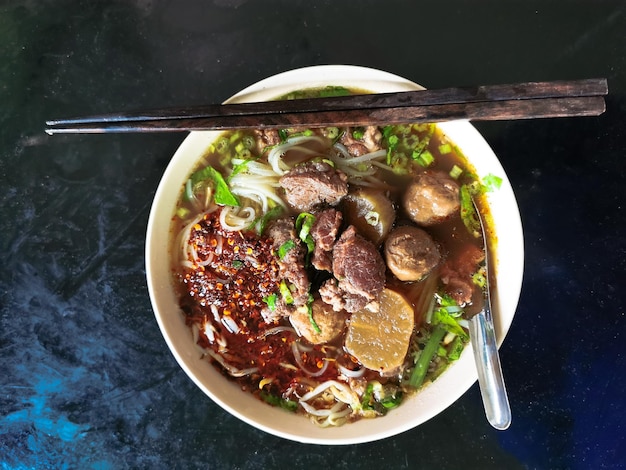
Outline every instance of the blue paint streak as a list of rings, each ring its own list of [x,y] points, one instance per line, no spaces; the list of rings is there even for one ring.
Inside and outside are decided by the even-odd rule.
[[[40,377],[33,388],[35,394],[23,401],[25,408],[6,415],[3,420],[4,424],[9,425],[31,425],[39,431],[51,437],[60,439],[65,442],[71,442],[78,438],[82,437],[83,428],[77,424],[73,423],[66,418],[50,408],[47,404],[48,399],[51,394],[63,391],[63,383],[59,378]],[[38,443],[32,436],[28,441],[30,451],[37,452],[41,449]]]

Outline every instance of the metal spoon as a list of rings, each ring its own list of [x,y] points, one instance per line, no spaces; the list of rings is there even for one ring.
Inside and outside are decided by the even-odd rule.
[[[510,426],[511,420],[511,411],[502,374],[501,364],[499,358],[492,315],[489,282],[489,265],[488,248],[485,235],[484,222],[474,200],[474,207],[480,221],[485,254],[486,284],[484,292],[484,304],[482,309],[469,318],[469,328],[478,376],[478,380],[487,419],[495,429],[504,430]]]

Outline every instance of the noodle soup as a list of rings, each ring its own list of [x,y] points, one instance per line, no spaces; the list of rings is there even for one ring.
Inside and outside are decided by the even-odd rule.
[[[438,377],[459,356],[468,342],[466,311],[481,300],[485,279],[480,228],[472,211],[471,196],[480,202],[490,186],[498,183],[497,178],[478,178],[471,164],[434,124],[387,126],[383,127],[259,130],[221,133],[184,184],[172,226],[172,267],[180,305],[201,354],[240,388],[273,406],[304,415],[323,427],[384,415]],[[323,92],[344,93],[346,89],[334,88]]]

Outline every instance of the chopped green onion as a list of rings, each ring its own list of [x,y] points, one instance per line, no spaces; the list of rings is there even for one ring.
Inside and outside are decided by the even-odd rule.
[[[335,127],[330,127],[326,128],[326,137],[332,140],[336,139],[339,135],[339,128]]]
[[[237,157],[240,158],[249,160],[252,158],[252,154],[250,150],[248,149],[242,149],[241,151],[237,152]]]
[[[448,143],[444,144],[441,144],[438,148],[439,151],[442,155],[450,153],[452,150],[452,146]]]
[[[263,300],[267,305],[270,310],[270,311],[274,311],[276,309],[277,293],[273,293],[268,296],[263,298]]]
[[[287,130],[283,129],[279,129],[278,132],[281,142],[285,142],[289,136]]]
[[[363,139],[365,133],[363,128],[361,127],[356,127],[352,132],[352,137],[357,140],[359,140]]]
[[[243,143],[244,147],[248,149],[252,149],[255,147],[256,143],[255,139],[253,136],[249,135],[244,135],[241,142]]]
[[[462,168],[461,168],[455,164],[450,171],[449,174],[453,179],[458,179],[461,175],[463,172]]]
[[[314,300],[313,296],[310,293],[308,298],[307,305],[307,310],[309,319],[312,327],[317,334],[321,333],[321,330],[319,326],[313,317],[313,311],[312,307]]]
[[[223,154],[228,150],[230,146],[230,142],[228,138],[222,136],[214,143],[216,151],[220,154]]]
[[[190,214],[190,210],[186,208],[182,207],[179,207],[176,212],[176,214],[179,218],[184,219]]]
[[[484,268],[482,268],[472,275],[472,282],[476,285],[481,288],[484,288],[486,284],[486,278]]]
[[[412,158],[419,164],[424,167],[429,167],[434,161],[434,157],[430,151],[425,149],[418,153],[418,151],[414,151],[412,154]]]
[[[244,262],[240,260],[236,259],[232,261],[232,267],[236,269],[239,269],[244,266]]]
[[[291,291],[284,280],[282,280],[279,285],[279,289],[282,297],[286,304],[290,305],[294,303],[294,300]]]
[[[387,164],[390,165],[392,164],[392,156],[398,144],[399,140],[398,136],[394,135],[389,135],[387,138],[388,147],[387,150]],[[386,127],[391,129],[391,126]]]
[[[314,251],[315,247],[315,243],[310,233],[312,227],[316,220],[314,215],[306,212],[304,212],[299,214],[297,218],[296,217],[295,227],[299,237],[307,246],[307,255],[310,255]]]
[[[284,258],[289,251],[296,247],[295,241],[291,239],[289,239],[278,248],[278,255],[280,260],[284,259]]]

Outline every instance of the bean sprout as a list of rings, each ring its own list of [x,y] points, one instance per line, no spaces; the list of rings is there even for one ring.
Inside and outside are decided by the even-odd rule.
[[[239,369],[226,362],[222,356],[218,354],[211,350],[205,351],[224,368],[231,376],[236,377],[242,377],[256,372],[259,370],[258,367],[243,369]]]

